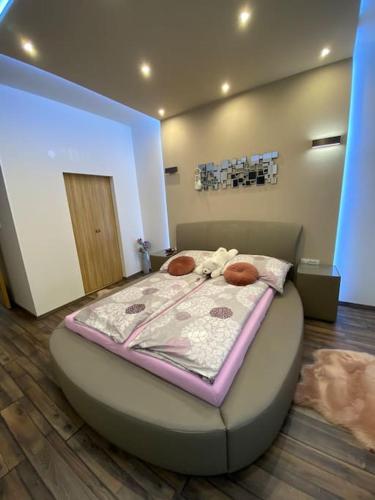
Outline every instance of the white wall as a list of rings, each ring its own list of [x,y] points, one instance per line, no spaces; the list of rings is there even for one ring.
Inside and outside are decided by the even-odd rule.
[[[374,0],[362,0],[359,24],[353,58],[353,78],[347,150],[335,257],[335,262],[342,276],[340,299],[344,301],[366,305],[375,306],[375,268],[374,264],[375,248],[375,4]]]
[[[164,172],[163,165],[160,131],[160,122],[154,121],[149,121],[147,125],[141,122],[133,124],[132,129],[134,157],[135,159],[139,193],[142,215],[144,233],[144,237],[150,241],[154,250],[158,250],[170,247],[167,213]]]
[[[1,169],[0,171],[0,244],[4,259],[7,263],[7,274],[12,276],[12,296],[17,298],[20,303],[24,304],[24,307],[34,314],[36,314],[35,308],[22,256],[7,196],[5,184]]]
[[[144,231],[144,237],[151,241],[153,249],[161,249],[169,246],[169,237],[162,153],[160,131],[160,121],[125,105],[120,104],[110,99],[64,79],[22,62],[0,54],[0,83],[58,101],[69,105],[127,125],[131,128],[140,202],[142,211]]]
[[[139,237],[150,239],[154,249],[166,247],[169,243],[160,132],[160,122],[156,119],[57,76],[25,63],[0,54],[0,86],[3,85],[0,98],[0,157],[8,190],[10,215],[14,220],[15,241],[19,241],[20,264],[26,269],[23,278],[18,274],[20,288],[13,286],[17,302],[35,314],[39,315],[83,295],[83,288],[71,226],[62,176],[63,171],[100,174],[113,176],[116,201],[123,249],[124,271],[127,276],[140,270],[139,256],[135,247],[135,240]],[[35,302],[35,307],[21,296],[21,291]],[[51,258],[53,250],[56,257]]]
[[[35,313],[39,315],[84,295],[83,287],[62,172],[71,172],[112,176],[123,248],[124,274],[131,275],[140,270],[139,257],[135,249],[135,240],[143,234],[142,216],[138,189],[130,127],[75,108],[16,89],[0,85],[0,151],[2,168],[11,209],[30,289],[35,305]],[[30,305],[15,287],[14,292],[17,303],[30,310]],[[14,280],[14,275],[9,268],[11,284]]]

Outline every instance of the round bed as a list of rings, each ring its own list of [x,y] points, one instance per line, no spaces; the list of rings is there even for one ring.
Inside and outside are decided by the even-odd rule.
[[[85,421],[107,439],[128,452],[159,466],[186,474],[211,475],[235,471],[251,463],[269,447],[280,429],[290,406],[299,374],[303,328],[303,312],[300,298],[290,278],[285,285],[284,294],[275,297],[255,339],[250,348],[228,394],[221,407],[217,408],[90,342],[60,325],[51,336],[50,349],[57,377],[63,391],[72,405]],[[270,255],[295,262],[301,227],[294,224],[271,223],[246,221],[184,223],[177,226],[177,244],[179,249],[215,249],[221,246],[238,248],[241,253]]]

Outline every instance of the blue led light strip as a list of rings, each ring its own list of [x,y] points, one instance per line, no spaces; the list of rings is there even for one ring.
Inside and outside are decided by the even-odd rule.
[[[352,247],[353,237],[351,233],[353,226],[353,214],[357,214],[360,201],[362,195],[357,184],[358,168],[358,164],[357,157],[361,139],[361,115],[362,103],[364,92],[364,79],[363,75],[366,64],[373,64],[368,58],[363,47],[364,30],[368,27],[363,27],[359,21],[353,55],[352,81],[346,154],[343,177],[337,229],[334,260],[342,275],[340,297],[347,297],[351,288],[351,276],[347,269],[347,262],[353,259]],[[373,0],[361,0],[360,15],[359,14],[360,21],[363,14]]]
[[[4,16],[5,16],[13,1],[14,0],[0,0],[0,22]]]

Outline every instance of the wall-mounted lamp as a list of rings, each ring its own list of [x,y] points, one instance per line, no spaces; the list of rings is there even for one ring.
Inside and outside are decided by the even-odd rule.
[[[341,140],[343,136],[335,136],[333,137],[324,138],[320,139],[316,139],[312,141],[312,148],[319,148],[333,146],[342,144]]]
[[[174,167],[169,167],[165,168],[165,174],[173,174],[177,173],[178,169],[178,167],[176,166],[172,166]]]

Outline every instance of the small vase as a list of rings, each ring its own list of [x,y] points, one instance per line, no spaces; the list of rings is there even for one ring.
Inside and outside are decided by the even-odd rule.
[[[149,253],[148,252],[144,252],[143,254],[142,252],[142,270],[143,274],[148,274],[150,271],[151,266]]]

